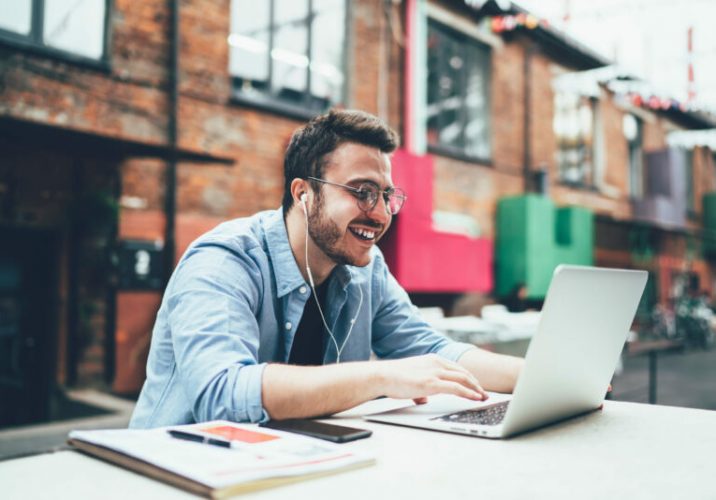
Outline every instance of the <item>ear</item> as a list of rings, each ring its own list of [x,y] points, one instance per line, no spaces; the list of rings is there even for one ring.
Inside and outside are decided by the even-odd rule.
[[[295,204],[299,205],[303,205],[302,201],[303,197],[307,203],[308,197],[309,187],[307,182],[303,179],[295,178],[291,183],[290,190]]]

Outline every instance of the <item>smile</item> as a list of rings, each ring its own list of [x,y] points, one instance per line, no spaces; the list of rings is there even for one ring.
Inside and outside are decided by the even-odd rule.
[[[359,239],[365,241],[373,241],[375,238],[377,233],[374,231],[361,228],[357,228],[349,227],[350,232],[354,235]]]

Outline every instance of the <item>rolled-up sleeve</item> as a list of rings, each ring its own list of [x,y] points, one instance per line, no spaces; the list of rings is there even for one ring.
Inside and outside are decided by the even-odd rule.
[[[265,365],[258,362],[260,334],[255,312],[260,303],[262,293],[260,275],[257,267],[248,254],[242,255],[230,252],[222,248],[209,245],[194,250],[192,254],[186,257],[176,271],[168,293],[168,316],[179,383],[190,403],[195,421],[219,419],[257,422],[269,418],[262,405],[262,376]]]
[[[434,330],[421,316],[417,308],[412,304],[408,295],[391,274],[383,265],[379,276],[373,280],[376,313],[372,325],[373,337],[372,348],[377,355],[382,358],[399,358],[434,353],[452,361],[456,361],[467,351],[476,347],[470,344],[455,342]]]

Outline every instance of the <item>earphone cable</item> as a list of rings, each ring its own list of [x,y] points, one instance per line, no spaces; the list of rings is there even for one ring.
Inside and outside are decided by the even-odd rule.
[[[362,288],[358,285],[360,296],[358,308],[355,316],[351,321],[350,327],[342,345],[339,347],[336,339],[333,333],[327,324],[317,295],[313,278],[309,263],[308,254],[308,235],[309,225],[305,201],[302,202],[306,225],[305,238],[305,257],[306,269],[309,279],[309,283],[312,290],[314,299],[324,326],[330,337],[334,345],[337,355],[336,363],[340,363],[340,356],[351,334],[361,308],[363,300],[363,295]],[[349,268],[347,267],[348,270],[352,281],[353,275]]]

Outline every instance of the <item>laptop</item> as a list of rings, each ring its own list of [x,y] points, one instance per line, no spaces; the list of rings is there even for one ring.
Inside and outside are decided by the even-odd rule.
[[[490,400],[480,403],[452,396],[432,396],[427,404],[408,407],[363,417],[371,421],[491,438],[505,438],[595,410],[601,406],[634,317],[648,277],[646,271],[559,265],[555,271],[544,304],[538,329],[530,343],[523,368],[512,395],[492,394]]]

